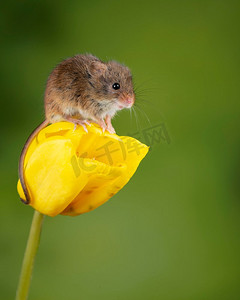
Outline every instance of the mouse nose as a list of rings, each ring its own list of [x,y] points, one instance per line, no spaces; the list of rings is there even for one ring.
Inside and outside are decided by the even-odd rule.
[[[133,103],[133,99],[131,98],[127,98],[126,101],[128,104],[132,104]]]
[[[126,101],[127,106],[131,107],[134,103],[134,97],[128,97],[125,99],[125,103]]]

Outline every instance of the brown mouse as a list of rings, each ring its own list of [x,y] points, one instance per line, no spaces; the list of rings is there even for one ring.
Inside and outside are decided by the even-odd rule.
[[[103,131],[107,130],[111,133],[116,133],[110,121],[118,111],[123,109],[132,107],[135,101],[135,95],[133,87],[131,72],[127,67],[115,61],[104,62],[92,55],[77,55],[63,61],[54,68],[47,81],[44,100],[45,112],[45,121],[38,126],[29,137],[21,153],[19,164],[19,178],[27,201],[21,199],[24,203],[28,204],[31,197],[26,185],[23,171],[24,167],[24,161],[27,150],[34,137],[38,134],[38,132],[49,124],[55,122],[66,121],[81,125],[87,131],[86,125],[91,121],[97,123],[102,127]]]

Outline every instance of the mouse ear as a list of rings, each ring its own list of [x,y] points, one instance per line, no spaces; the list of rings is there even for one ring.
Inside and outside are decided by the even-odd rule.
[[[93,61],[90,65],[89,71],[91,72],[89,73],[93,73],[93,74],[97,72],[97,73],[101,74],[105,72],[107,69],[107,65],[104,63],[100,61]]]

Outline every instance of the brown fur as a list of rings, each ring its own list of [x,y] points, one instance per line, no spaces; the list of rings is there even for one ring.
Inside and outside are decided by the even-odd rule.
[[[80,110],[86,112],[87,119],[96,121],[105,117],[111,109],[115,106],[117,101],[124,102],[126,97],[135,98],[132,83],[132,77],[129,69],[115,61],[104,63],[97,58],[91,55],[77,55],[63,61],[53,70],[48,79],[45,95],[45,108],[46,118],[51,122],[55,121],[56,114],[65,119],[69,113],[66,113],[70,107],[73,111],[76,111],[76,116],[73,112],[69,115],[82,119],[86,119],[77,111]],[[116,82],[120,84],[120,90],[113,90],[112,85]]]
[[[91,55],[77,55],[65,60],[55,67],[48,79],[45,94],[45,114],[46,120],[35,129],[26,142],[20,157],[19,166],[19,177],[26,199],[21,201],[27,204],[30,202],[30,192],[27,188],[23,171],[25,155],[30,144],[39,131],[50,123],[65,120],[82,125],[87,132],[85,125],[87,120],[91,120],[97,122],[104,130],[106,129],[110,132],[115,133],[111,123],[111,119],[117,111],[123,108],[128,108],[132,106],[135,100],[135,95],[133,90],[132,77],[129,69],[115,61],[110,61],[106,63]],[[115,82],[120,84],[120,89],[114,90],[112,86]]]

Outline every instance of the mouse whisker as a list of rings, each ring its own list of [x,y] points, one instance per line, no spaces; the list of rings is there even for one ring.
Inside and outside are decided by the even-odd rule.
[[[131,107],[133,108],[133,110],[135,117],[137,129],[140,133],[141,129],[141,128],[139,124],[139,121],[136,110],[135,111],[135,107]]]
[[[129,110],[131,122],[132,122],[132,106]]]
[[[150,92],[154,92],[155,91],[160,89],[154,88],[136,88],[138,89],[134,88],[134,92],[137,94],[145,92],[150,93]]]
[[[140,107],[139,106],[135,106],[136,108],[137,109],[138,109],[147,120],[150,125],[151,127],[152,125],[148,116],[144,110],[140,109]]]
[[[141,107],[145,112],[144,108],[147,109],[149,109],[150,106],[148,105],[151,105],[155,112],[155,114],[156,112],[163,121],[165,118],[162,112],[156,104],[152,102],[145,99],[146,100],[141,101],[137,101],[137,105],[136,104],[135,102],[135,106],[137,106],[140,108]]]
[[[135,106],[137,102],[138,105],[147,105],[149,104],[153,106],[157,109],[157,108],[156,104],[148,99],[144,98],[146,97],[139,96],[138,98],[137,96],[137,101],[135,102]]]

